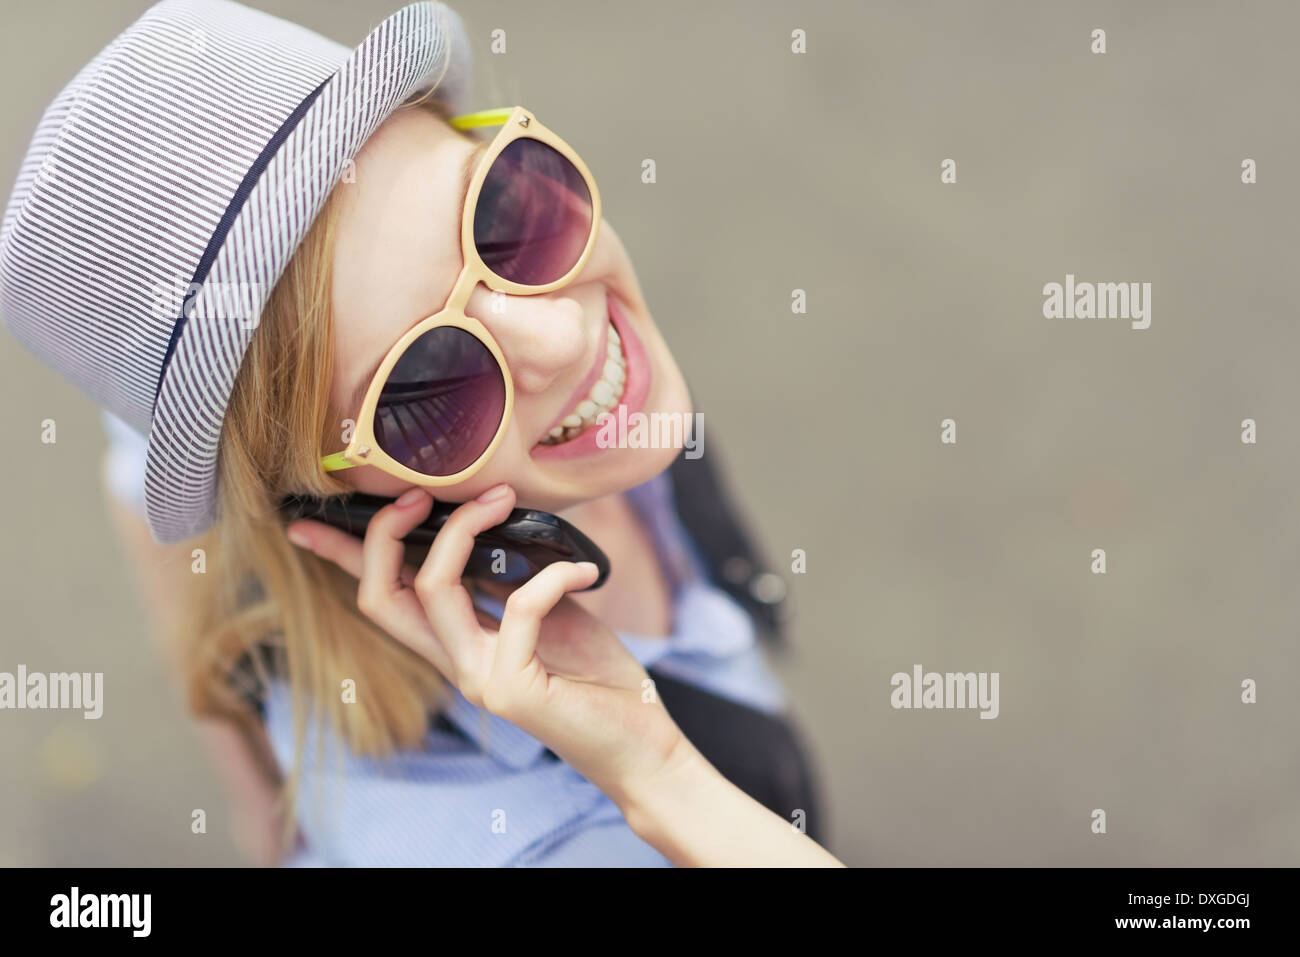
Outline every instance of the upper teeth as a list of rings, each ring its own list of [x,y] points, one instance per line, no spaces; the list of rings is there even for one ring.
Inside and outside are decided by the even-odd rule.
[[[626,362],[621,346],[620,336],[611,321],[608,331],[607,352],[601,376],[592,386],[587,396],[541,440],[541,444],[554,445],[570,440],[595,423],[599,416],[616,408],[622,397],[626,381]]]

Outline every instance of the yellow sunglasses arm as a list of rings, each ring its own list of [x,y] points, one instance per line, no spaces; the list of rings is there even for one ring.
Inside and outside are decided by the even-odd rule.
[[[324,471],[328,472],[348,469],[354,467],[353,463],[346,460],[343,452],[337,452],[321,457],[321,465]]]
[[[515,107],[507,107],[481,111],[451,118],[448,123],[457,130],[465,130],[483,127],[503,125],[507,122],[514,111]]]

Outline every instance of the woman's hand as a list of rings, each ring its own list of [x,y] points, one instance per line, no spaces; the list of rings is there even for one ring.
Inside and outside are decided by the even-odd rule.
[[[672,767],[675,758],[693,751],[658,699],[645,671],[610,630],[565,595],[590,585],[599,573],[593,563],[553,563],[506,597],[504,615],[499,625],[477,610],[461,580],[477,534],[505,520],[516,500],[509,486],[498,486],[454,510],[419,569],[404,564],[403,537],[427,517],[434,500],[421,489],[412,489],[376,514],[369,524],[364,540],[310,519],[292,523],[289,538],[359,578],[358,609],[385,631],[431,662],[467,699],[529,732],[623,807]]]
[[[635,832],[675,863],[687,865],[836,865],[834,857],[722,777],[684,737],[658,700],[645,672],[610,630],[565,595],[593,583],[599,571],[591,563],[556,563],[510,593],[499,625],[478,614],[461,580],[477,534],[505,520],[515,502],[514,491],[499,485],[454,510],[419,569],[404,564],[403,537],[430,514],[431,496],[414,488],[374,515],[363,541],[324,524],[303,519],[290,525],[290,539],[359,578],[357,604],[364,615],[429,661],[470,700],[529,732],[614,800]]]

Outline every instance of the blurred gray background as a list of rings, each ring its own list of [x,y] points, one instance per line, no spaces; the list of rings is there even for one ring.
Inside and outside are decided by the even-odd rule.
[[[477,105],[525,103],[585,156],[705,417],[706,454],[718,454],[763,543],[791,585],[796,647],[776,662],[813,743],[827,789],[833,850],[854,865],[1294,865],[1300,862],[1297,547],[1300,525],[1295,239],[1299,9],[1288,3],[642,3],[477,1],[457,4],[477,44]],[[107,712],[99,722],[60,712],[0,712],[0,864],[236,864],[220,790],[166,680],[104,509],[97,468],[104,440],[94,406],[4,335],[0,340],[6,529],[0,548],[5,600],[0,669],[105,671]],[[41,109],[75,71],[148,6],[143,2],[8,1],[0,15],[0,177],[7,192]],[[1152,326],[1044,319],[1042,286],[1071,272],[1080,280],[1152,282]],[[918,663],[928,671],[999,671],[1001,713],[893,710],[889,677]],[[254,4],[352,45],[396,6],[398,0],[256,0]],[[209,834],[190,834],[190,809],[208,809]],[[39,444],[41,419],[58,420],[58,445]],[[939,444],[942,419],[957,420],[957,445]],[[1107,549],[1108,574],[1090,574],[1092,549]],[[1091,809],[1107,810],[1108,834],[1090,833]],[[1259,682],[1258,704],[1240,703],[1242,679]],[[1259,444],[1242,445],[1240,422],[1258,421]],[[807,290],[808,315],[790,314],[794,288]],[[1092,29],[1106,29],[1108,53],[1089,53]],[[807,550],[807,574],[790,574],[791,550]],[[506,30],[508,53],[490,54],[490,32]],[[1258,162],[1258,184],[1239,181],[1245,157]],[[957,184],[939,183],[943,159],[957,161]],[[792,29],[807,31],[807,54],[790,53]],[[658,183],[640,183],[642,159],[656,160]]]

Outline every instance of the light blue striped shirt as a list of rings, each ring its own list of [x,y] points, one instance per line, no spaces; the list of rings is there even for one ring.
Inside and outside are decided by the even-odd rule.
[[[290,866],[667,866],[669,861],[633,833],[612,801],[569,766],[549,756],[544,744],[506,721],[474,706],[452,688],[444,716],[462,734],[453,734],[431,723],[422,747],[379,759],[349,754],[325,727],[310,726],[303,747],[303,766],[296,811],[304,846],[285,863]],[[786,701],[759,648],[752,620],[732,598],[706,581],[701,561],[677,516],[666,472],[626,493],[651,535],[673,591],[673,628],[668,636],[641,636],[619,630],[618,637],[643,666],[761,711],[777,715]],[[143,509],[144,440],[105,412],[105,425],[111,440],[107,479],[117,495]],[[266,730],[278,762],[286,772],[293,767],[295,748],[291,705],[287,685],[273,681],[265,700]],[[501,605],[484,596],[481,606],[498,617]]]

